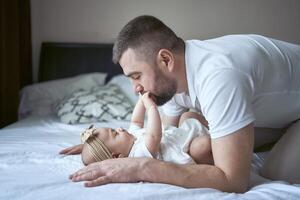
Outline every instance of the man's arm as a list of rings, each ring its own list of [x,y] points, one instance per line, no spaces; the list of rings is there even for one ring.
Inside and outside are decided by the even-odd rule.
[[[249,181],[250,169],[253,147],[254,133],[252,124],[251,124],[229,135],[216,139],[212,140],[212,148],[215,166],[209,165],[178,165],[171,163],[148,158],[129,158],[111,159],[89,165],[70,176],[73,181],[86,181],[85,186],[90,187],[115,182],[130,182],[145,181],[171,184],[189,188],[201,188],[206,187],[218,189],[225,192],[245,192]]]
[[[250,168],[253,149],[253,128],[251,124],[230,135],[220,138],[212,140],[212,149],[215,166],[209,165],[186,165],[182,166],[164,162],[148,162],[145,166],[142,172],[141,179],[145,181],[166,183],[192,188],[206,187],[213,188],[228,192],[245,192],[248,184],[250,173]]]

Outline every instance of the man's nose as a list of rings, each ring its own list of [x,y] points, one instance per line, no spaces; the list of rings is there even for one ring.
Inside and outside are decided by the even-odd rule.
[[[134,89],[136,93],[143,93],[144,88],[140,85],[136,85],[138,86],[134,86]]]

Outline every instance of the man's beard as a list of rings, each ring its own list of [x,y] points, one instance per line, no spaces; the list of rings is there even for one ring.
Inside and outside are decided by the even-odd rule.
[[[162,106],[163,105],[170,100],[171,100],[174,95],[175,94],[171,95],[172,94],[168,95],[165,95],[161,96],[153,95],[155,100],[155,102],[158,106]]]
[[[176,92],[176,83],[174,81],[170,80],[166,81],[164,81],[164,83],[158,85],[167,85],[167,86],[167,88],[164,88],[163,91],[159,92],[159,94],[150,94],[155,98],[153,99],[158,106],[161,106],[167,102],[172,99]],[[170,84],[168,85],[166,84]]]

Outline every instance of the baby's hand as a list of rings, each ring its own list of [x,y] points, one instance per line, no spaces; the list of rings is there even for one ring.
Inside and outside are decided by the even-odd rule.
[[[59,154],[70,155],[74,155],[79,154],[81,153],[83,148],[83,144],[79,144],[68,148],[66,148],[60,151]]]
[[[156,105],[152,98],[151,99],[151,95],[150,92],[147,92],[142,95],[142,100],[144,105],[147,110],[151,107],[154,106],[156,107]]]

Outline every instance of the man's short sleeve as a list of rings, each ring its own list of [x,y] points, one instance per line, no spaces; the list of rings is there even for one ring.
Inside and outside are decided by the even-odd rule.
[[[164,115],[169,116],[179,116],[183,113],[187,111],[187,108],[186,108],[182,106],[177,104],[174,96],[173,98],[162,106],[162,110],[164,114]]]
[[[209,131],[212,138],[218,138],[232,133],[244,127],[254,121],[254,116],[252,108],[253,85],[250,79],[244,74],[234,69],[217,69],[206,77],[201,86],[199,86],[200,100],[203,113],[209,124]]]

